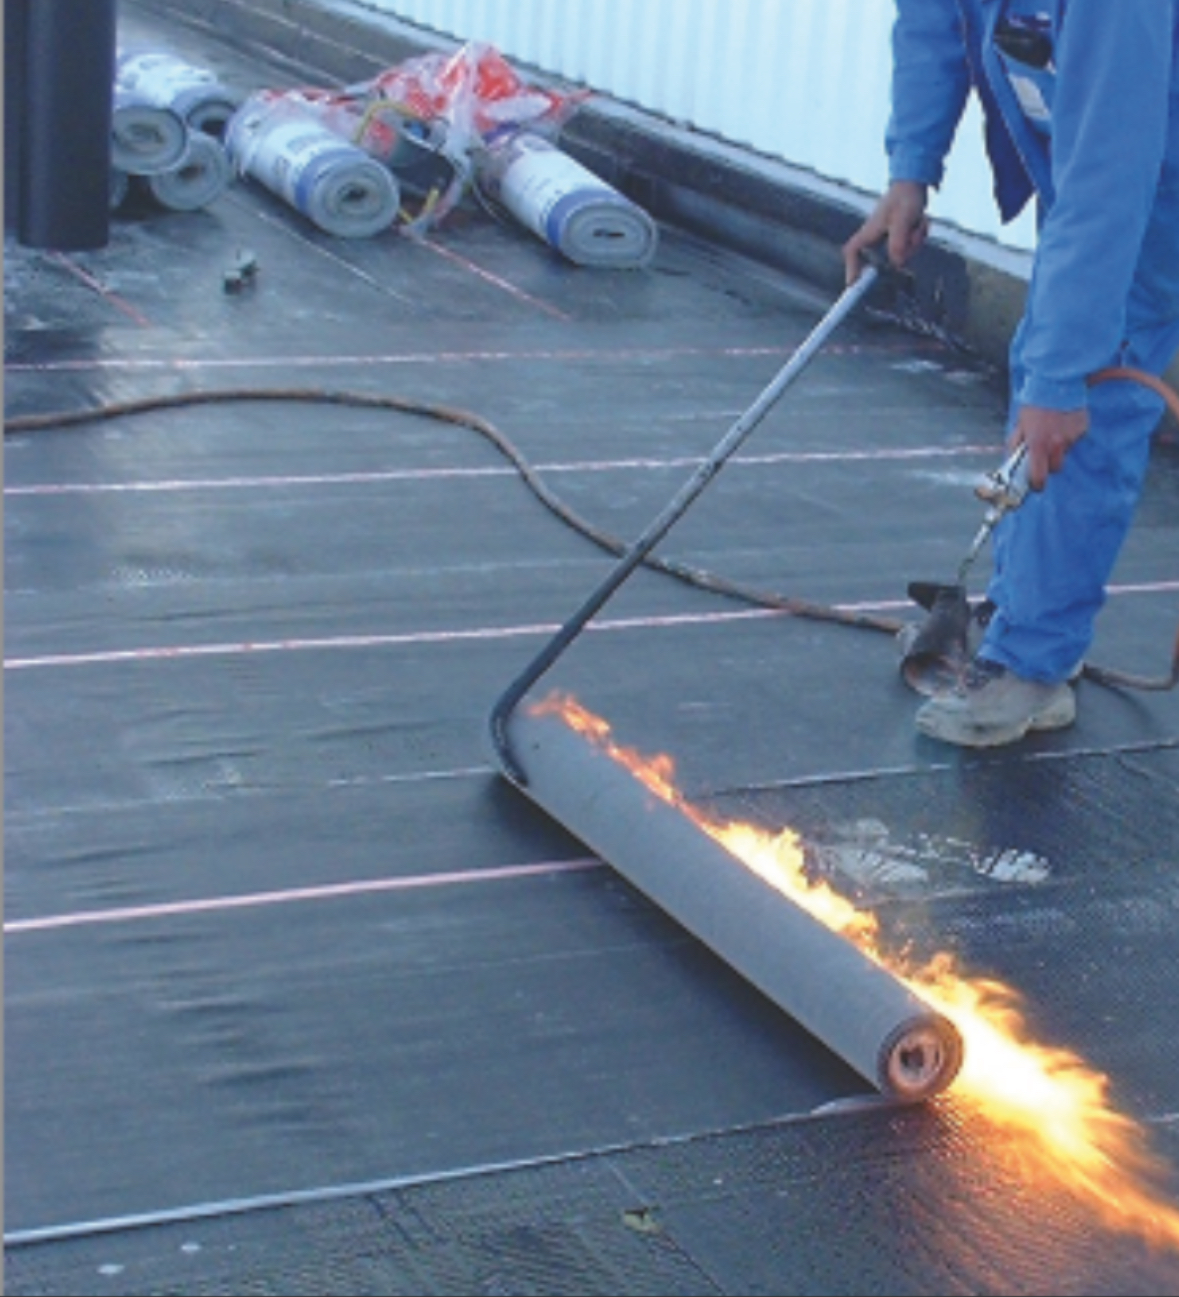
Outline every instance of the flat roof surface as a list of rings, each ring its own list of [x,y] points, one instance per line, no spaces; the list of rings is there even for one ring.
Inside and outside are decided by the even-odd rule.
[[[993,753],[958,752],[918,736],[890,625],[920,619],[908,582],[951,579],[982,517],[972,485],[1002,457],[1003,387],[991,369],[865,305],[841,325],[662,540],[656,555],[718,585],[640,564],[545,673],[641,755],[670,757],[685,802],[796,839],[807,870],[876,921],[887,958],[952,956],[964,982],[1005,984],[1027,1027],[1001,1079],[1026,1103],[1033,1058],[1097,1086],[1112,1158],[1058,1151],[958,1083],[924,1103],[897,1103],[820,1031],[802,1024],[589,844],[624,808],[595,803],[591,823],[563,823],[505,777],[487,728],[492,706],[691,480],[832,306],[819,290],[665,223],[651,265],[621,272],[575,266],[526,230],[468,201],[426,237],[331,238],[255,182],[239,178],[205,210],[122,212],[95,253],[5,247],[5,1290],[9,1293],[1179,1293],[1179,885],[1179,696],[1080,680],[1076,726]],[[1179,443],[1165,425],[1090,660],[1150,679],[1167,674],[1179,584]],[[240,90],[298,83],[289,63],[126,2],[119,34],[209,67]],[[784,948],[784,975],[812,988],[824,967]],[[834,1026],[865,1012],[833,988],[823,1011]],[[258,269],[239,292],[224,281],[246,252]],[[1062,1109],[1049,1089],[1043,1126]]]

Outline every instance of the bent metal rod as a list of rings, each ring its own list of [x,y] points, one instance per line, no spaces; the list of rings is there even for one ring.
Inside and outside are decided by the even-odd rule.
[[[846,287],[824,316],[747,409],[739,416],[719,443],[659,515],[649,525],[599,585],[501,695],[492,708],[489,720],[492,741],[505,774],[522,788],[528,779],[511,749],[507,721],[527,692],[553,665],[593,617],[658,544],[819,351],[831,335],[866,295],[881,272],[869,263],[853,283]]]

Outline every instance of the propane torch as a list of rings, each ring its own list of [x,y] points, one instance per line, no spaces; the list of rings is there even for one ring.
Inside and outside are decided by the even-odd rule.
[[[958,585],[964,588],[966,574],[1001,519],[1021,505],[1029,488],[1026,444],[1021,443],[998,468],[988,473],[975,489],[975,495],[988,505],[981,525],[958,570]]]

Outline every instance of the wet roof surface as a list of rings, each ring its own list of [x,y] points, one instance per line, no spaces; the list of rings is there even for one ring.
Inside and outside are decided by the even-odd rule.
[[[1028,1142],[953,1088],[926,1104],[898,1105],[589,847],[591,825],[561,823],[504,777],[487,736],[492,704],[619,561],[584,525],[626,546],[664,509],[831,306],[816,290],[668,225],[649,268],[606,272],[571,265],[532,235],[466,203],[429,237],[330,238],[258,186],[241,179],[204,211],[118,216],[107,248],[82,254],[5,247],[6,420],[89,409],[104,417],[5,435],[5,1290],[11,1293],[895,1293],[1179,1293],[1179,1248],[1147,1243],[1140,1223],[1177,1211],[1179,697],[1080,682],[1078,724],[997,754],[959,754],[917,736],[892,637],[870,620],[911,619],[910,579],[951,580],[980,519],[971,484],[1001,455],[1002,386],[983,365],[863,309],[842,326],[660,545],[659,554],[735,585],[869,618],[864,626],[787,612],[645,567],[634,572],[547,674],[641,753],[671,755],[683,796],[718,813],[798,834],[813,871],[875,917],[890,948],[953,953],[965,974],[1012,986],[1037,1044],[1075,1053],[1160,1160],[1145,1207],[1121,1229],[1020,1157]],[[1094,662],[1157,676],[1175,639],[1179,452],[1165,431],[1093,651]],[[241,88],[290,83],[290,71],[126,4],[122,32],[208,65]],[[224,275],[248,249],[259,270],[244,291],[226,292]],[[556,497],[539,499],[522,465]]]

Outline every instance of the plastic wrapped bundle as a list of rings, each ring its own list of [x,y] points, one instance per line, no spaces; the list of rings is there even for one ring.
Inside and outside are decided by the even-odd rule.
[[[168,170],[178,165],[188,148],[189,129],[182,117],[170,108],[151,102],[134,91],[121,87],[116,80],[112,109],[111,134],[111,164],[117,168],[132,175],[147,175]]]
[[[658,246],[658,228],[648,213],[541,135],[523,131],[495,143],[478,156],[476,169],[478,182],[485,195],[572,262],[584,266],[610,268],[639,268],[650,262]]]
[[[314,116],[271,93],[253,95],[235,112],[226,129],[225,143],[231,165],[238,173],[254,179],[296,209],[326,233],[347,238],[370,237],[390,227],[400,211],[400,188],[389,168],[320,123]]]
[[[116,65],[116,82],[140,101],[171,109],[192,129],[220,138],[240,101],[240,97],[223,85],[211,71],[194,66],[173,55],[159,52],[120,53]]]
[[[170,170],[136,178],[160,206],[178,211],[191,211],[207,206],[227,188],[232,178],[232,168],[227,152],[221,141],[201,131],[193,131],[190,136],[188,152],[178,166]]]
[[[442,139],[430,124],[407,114],[401,107],[369,90],[372,83],[360,83],[340,90],[308,88],[266,92],[275,108],[281,103],[312,118],[341,138],[356,145],[394,171],[413,167],[437,151]]]

